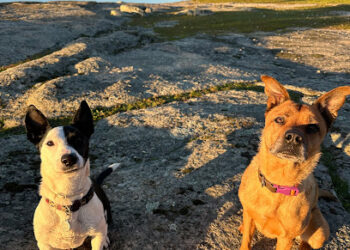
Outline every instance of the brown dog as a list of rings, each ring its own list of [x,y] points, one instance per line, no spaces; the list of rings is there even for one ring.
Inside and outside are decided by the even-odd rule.
[[[243,222],[239,230],[243,233],[241,249],[250,249],[251,240],[256,227],[261,233],[270,238],[277,238],[277,250],[283,250],[292,248],[294,238],[300,236],[302,241],[300,249],[320,248],[328,238],[330,233],[328,224],[322,215],[318,207],[318,187],[312,172],[320,158],[320,146],[330,126],[337,116],[338,111],[344,103],[347,95],[350,95],[350,86],[339,87],[323,95],[312,105],[298,104],[291,101],[288,92],[277,80],[268,76],[261,76],[262,80],[265,84],[265,92],[268,97],[265,118],[265,128],[263,129],[259,151],[243,174],[239,190],[239,197],[243,207]]]

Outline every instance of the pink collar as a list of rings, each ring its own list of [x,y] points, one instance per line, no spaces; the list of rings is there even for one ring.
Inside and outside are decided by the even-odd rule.
[[[265,177],[261,172],[262,171],[258,170],[258,176],[260,181],[262,185],[262,187],[264,187],[268,188],[271,192],[284,194],[285,195],[296,196],[299,194],[300,190],[299,190],[297,185],[295,186],[285,186],[274,184],[268,181]]]

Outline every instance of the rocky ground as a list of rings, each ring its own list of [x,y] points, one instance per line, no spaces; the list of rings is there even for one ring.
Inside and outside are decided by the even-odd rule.
[[[174,41],[164,41],[151,29],[127,25],[133,15],[119,11],[120,4],[72,3],[57,3],[35,4],[0,4],[0,126],[7,129],[21,126],[27,105],[34,104],[49,118],[71,116],[84,98],[92,108],[111,107],[123,103],[129,103],[157,96],[178,94],[234,82],[251,82],[262,87],[259,78],[261,74],[271,75],[302,96],[302,102],[311,103],[321,94],[335,87],[349,84],[350,32],[345,30],[298,28],[283,33],[259,32],[246,34],[228,33],[216,36],[201,34]],[[258,148],[260,131],[264,124],[265,96],[261,91],[232,89],[208,94],[151,108],[134,110],[115,114],[97,122],[91,145],[92,172],[96,174],[111,163],[121,162],[124,166],[105,181],[105,189],[112,203],[114,223],[110,230],[112,242],[111,249],[238,249],[241,238],[237,228],[242,218],[242,211],[237,195],[241,174]],[[0,235],[1,249],[36,249],[32,228],[32,215],[39,199],[36,189],[39,182],[39,156],[24,134],[2,133],[0,137]],[[335,174],[350,185],[350,122],[350,102],[346,101],[323,148],[333,156],[332,162],[337,166]],[[321,201],[320,206],[331,227],[332,236],[323,249],[348,249],[350,244],[350,216],[339,201]],[[189,2],[164,5],[142,5],[143,16],[166,12],[191,12],[200,14],[230,9],[254,8],[253,5],[232,4],[218,5],[198,5],[195,10]],[[318,166],[315,172],[321,187],[336,192],[325,162]],[[271,249],[275,241],[256,235],[254,249]],[[259,8],[294,8],[299,6],[259,5]],[[157,25],[172,25],[164,22]]]

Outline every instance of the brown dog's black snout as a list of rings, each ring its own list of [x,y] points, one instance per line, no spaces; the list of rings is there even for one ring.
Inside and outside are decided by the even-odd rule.
[[[77,163],[78,158],[77,158],[76,154],[72,153],[70,154],[66,154],[61,157],[61,161],[66,167],[70,167],[74,165],[76,163]]]
[[[303,137],[298,131],[294,130],[290,130],[285,133],[285,141],[287,144],[298,145],[302,144],[304,140],[303,141]]]

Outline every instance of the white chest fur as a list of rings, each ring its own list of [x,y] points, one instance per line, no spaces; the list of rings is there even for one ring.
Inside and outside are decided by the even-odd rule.
[[[38,241],[48,243],[51,247],[60,248],[74,248],[80,246],[87,236],[94,236],[97,232],[101,230],[101,227],[107,227],[106,220],[105,221],[102,202],[98,198],[96,194],[94,194],[93,198],[85,205],[81,207],[78,211],[74,212],[68,217],[64,211],[51,207],[42,198],[34,214],[34,233]]]

